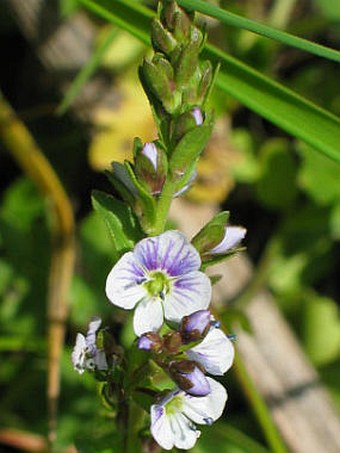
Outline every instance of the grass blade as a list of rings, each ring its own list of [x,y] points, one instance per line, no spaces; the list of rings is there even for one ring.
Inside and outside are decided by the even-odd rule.
[[[302,38],[252,20],[227,11],[201,0],[178,0],[179,4],[188,9],[191,9],[217,19],[221,22],[227,25],[247,30],[274,40],[286,45],[311,53],[320,57],[338,62],[340,62],[340,52],[338,51]]]
[[[269,78],[237,59],[208,44],[203,56],[210,59],[216,64],[220,61],[221,67],[217,80],[217,85],[225,92],[235,98],[244,105],[283,130],[309,144],[317,151],[340,163],[340,151],[338,145],[340,141],[340,119],[334,115],[279,83]],[[149,36],[149,24],[153,14],[150,10],[130,0],[125,0],[122,8],[123,0],[116,0],[114,14],[107,0],[79,0],[82,4],[109,21],[120,26],[140,39],[145,43],[150,43]],[[203,3],[197,0],[197,4]]]

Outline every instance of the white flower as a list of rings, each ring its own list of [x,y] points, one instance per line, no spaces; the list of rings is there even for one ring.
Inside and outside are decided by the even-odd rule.
[[[245,228],[237,226],[226,226],[224,232],[224,236],[220,243],[210,250],[209,253],[214,254],[223,254],[228,252],[237,246],[242,240],[245,236],[247,231]]]
[[[90,323],[86,337],[80,333],[77,334],[76,341],[72,354],[72,361],[74,369],[81,374],[87,369],[92,370],[96,369],[101,370],[106,370],[108,367],[104,351],[97,348],[96,341],[96,334],[101,324],[101,318],[94,318]]]
[[[207,373],[214,375],[223,375],[232,365],[234,358],[234,348],[231,341],[220,328],[211,327],[204,339],[198,344],[192,348],[186,351],[186,353],[190,359],[198,363],[203,366]]]
[[[135,246],[134,250],[124,254],[109,273],[106,283],[106,295],[113,304],[126,309],[136,308],[134,315],[134,331],[139,336],[146,332],[158,330],[162,326],[164,318],[171,322],[179,323],[182,317],[198,310],[208,308],[211,296],[211,284],[209,278],[199,270],[201,263],[200,257],[197,251],[180,231],[167,231],[158,236],[143,239]]]
[[[169,394],[159,403],[151,406],[151,433],[158,444],[165,450],[169,450],[175,447],[186,450],[192,448],[200,435],[200,431],[196,428],[195,424],[210,425],[222,415],[227,399],[227,393],[224,387],[219,383],[208,377],[211,391],[207,396],[199,397],[195,397],[177,389]]]

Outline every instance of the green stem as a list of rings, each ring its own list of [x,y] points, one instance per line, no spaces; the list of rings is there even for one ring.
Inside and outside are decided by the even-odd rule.
[[[242,360],[238,354],[236,354],[234,364],[234,369],[237,375],[238,380],[241,385],[246,396],[252,407],[254,413],[262,429],[264,435],[270,447],[270,451],[274,453],[287,453],[287,450],[277,429],[272,419],[269,409],[258,391],[253,381],[247,372]]]
[[[142,408],[135,404],[131,399],[128,401],[126,401],[127,409],[126,407],[127,415],[127,424],[124,437],[124,453],[141,453],[142,449],[140,438],[138,434],[139,431],[142,427],[144,417],[144,412]]]
[[[168,178],[163,187],[163,189],[157,204],[157,209],[155,223],[153,229],[153,235],[158,235],[164,231],[169,211],[173,197],[174,189],[174,185],[172,181]]]

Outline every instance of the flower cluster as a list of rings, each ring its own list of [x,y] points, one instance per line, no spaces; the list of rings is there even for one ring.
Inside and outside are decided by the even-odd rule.
[[[169,230],[158,236],[142,239],[132,251],[125,253],[111,270],[106,280],[106,294],[113,305],[129,310],[135,308],[133,326],[138,339],[137,344],[138,349],[150,352],[152,360],[170,376],[176,387],[167,395],[151,407],[151,431],[156,441],[166,450],[175,446],[179,448],[192,448],[199,434],[193,423],[209,425],[221,415],[227,398],[226,389],[206,374],[221,376],[231,367],[234,355],[233,345],[213,318],[208,308],[211,298],[211,281],[200,269],[202,262],[200,254],[182,233],[176,230]],[[244,235],[244,229],[235,230],[229,227],[223,229],[224,233],[221,240],[209,254],[226,253],[236,247]],[[167,324],[166,334],[161,335],[160,331]],[[232,239],[225,238],[231,230]]]
[[[151,412],[151,433],[156,442],[165,449],[177,448],[186,449],[192,448],[201,433],[195,425],[210,425],[222,415],[227,399],[226,389],[212,376],[223,376],[233,364],[234,349],[230,338],[221,329],[209,310],[212,293],[212,282],[205,272],[206,267],[229,257],[241,249],[239,245],[247,232],[243,227],[228,225],[229,212],[221,212],[206,224],[190,241],[178,230],[165,231],[171,200],[186,191],[195,178],[197,161],[210,137],[213,125],[213,115],[205,107],[214,77],[211,63],[198,57],[206,40],[204,34],[197,25],[193,14],[179,7],[174,0],[160,1],[158,16],[152,23],[151,38],[154,54],[151,59],[145,59],[140,68],[140,77],[153,110],[158,130],[158,139],[146,144],[137,137],[134,142],[133,162],[112,162],[112,171],[106,173],[123,202],[98,191],[94,196],[94,206],[108,224],[118,258],[106,279],[106,295],[113,306],[133,311],[133,328],[137,338],[130,349],[114,346],[112,339],[105,342],[105,332],[100,330],[101,320],[97,317],[91,322],[86,336],[78,333],[72,357],[73,366],[81,374],[86,370],[92,371],[101,382],[101,395],[122,419],[119,425],[126,426],[133,418],[128,413],[132,400]]]

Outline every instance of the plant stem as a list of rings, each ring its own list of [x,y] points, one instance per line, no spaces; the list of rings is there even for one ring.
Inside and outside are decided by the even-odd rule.
[[[158,235],[164,231],[170,207],[173,197],[174,189],[174,185],[169,176],[163,187],[157,206],[157,211],[155,223],[152,231],[153,235]]]
[[[131,399],[128,403],[127,414],[127,426],[124,443],[125,443],[125,453],[137,453],[141,452],[141,442],[138,433],[142,426],[143,422],[144,411],[141,407],[134,403]]]

